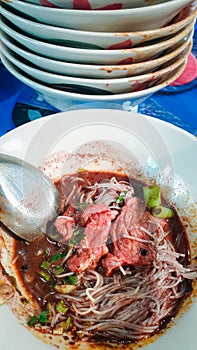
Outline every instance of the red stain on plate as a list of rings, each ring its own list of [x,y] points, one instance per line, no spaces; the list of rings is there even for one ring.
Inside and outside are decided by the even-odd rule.
[[[117,3],[115,4],[107,5],[103,7],[97,8],[99,10],[115,10],[122,9],[123,5],[122,3]]]
[[[191,52],[188,58],[187,64],[183,72],[174,82],[169,85],[173,86],[182,85],[192,82],[196,77],[197,79],[197,60],[193,54]]]
[[[133,62],[133,58],[131,57],[127,57],[129,58],[126,58],[118,62],[117,65],[124,65],[131,64]]]
[[[73,0],[73,8],[75,9],[90,10],[91,10],[91,6],[88,0]]]
[[[126,40],[120,43],[114,44],[108,47],[107,49],[111,50],[118,49],[124,49],[131,48],[133,44],[132,40],[131,39],[127,39],[129,40]]]
[[[73,0],[73,8],[76,9],[87,10],[91,10],[92,8],[90,3],[89,0]],[[122,3],[115,3],[117,4],[112,4],[97,8],[94,9],[97,10],[113,10],[120,9],[124,6],[123,5]]]

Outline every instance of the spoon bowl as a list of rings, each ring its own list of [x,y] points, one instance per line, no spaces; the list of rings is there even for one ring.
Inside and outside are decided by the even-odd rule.
[[[21,159],[3,154],[0,154],[0,221],[8,228],[19,237],[30,242],[43,236],[46,232],[46,226],[49,221],[55,218],[58,214],[60,199],[59,192],[56,187],[44,173],[35,167]]]

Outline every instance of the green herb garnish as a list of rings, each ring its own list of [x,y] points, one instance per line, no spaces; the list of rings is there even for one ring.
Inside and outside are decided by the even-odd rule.
[[[48,319],[48,316],[50,312],[47,310],[46,310],[42,312],[39,316],[33,315],[27,323],[28,326],[32,327],[39,323],[43,323],[43,324],[47,323]]]
[[[74,230],[72,238],[69,240],[69,244],[72,244],[79,245],[84,238],[85,237],[84,233],[85,229],[82,227],[77,228],[76,230]]]
[[[64,329],[68,331],[71,327],[72,325],[72,320],[70,316],[68,317],[67,318],[65,322],[65,326]]]
[[[117,205],[118,204],[124,203],[123,202],[126,195],[127,191],[123,191],[123,193],[122,191],[116,201]]]
[[[50,262],[52,263],[57,261],[58,260],[62,259],[63,256],[61,255],[63,254],[57,253],[51,257]]]
[[[67,284],[74,285],[76,285],[78,279],[78,275],[76,274],[74,275],[67,276],[64,278],[64,282]]]
[[[59,324],[60,326],[61,327],[66,331],[70,330],[72,326],[72,320],[70,316],[68,316],[66,320],[66,321],[59,322],[61,323]]]
[[[77,209],[75,210],[81,212],[82,211],[87,207],[88,203],[89,202],[84,202],[82,203],[76,203],[75,208]]]
[[[84,172],[84,168],[79,168],[78,171],[80,173]]]
[[[39,318],[38,317],[34,315],[34,317],[33,315],[27,323],[28,326],[32,327],[39,323]]]
[[[51,276],[51,275],[45,271],[44,270],[40,270],[39,273],[39,274],[44,280],[48,282],[49,280],[50,282]]]
[[[47,261],[43,261],[40,267],[45,270],[49,268],[51,263]]]
[[[158,206],[159,207],[154,207],[152,210],[152,214],[154,217],[166,219],[170,218],[174,216],[174,210],[168,207]]]
[[[56,275],[60,275],[65,272],[64,268],[58,265],[59,266],[54,266],[56,267],[52,268],[52,272]]]
[[[39,316],[39,319],[40,323],[46,323],[48,320],[49,311],[47,310],[43,311]]]
[[[160,186],[144,186],[143,189],[144,199],[148,207],[151,208],[155,207],[160,206],[161,202]]]
[[[63,300],[61,300],[57,303],[56,308],[56,309],[59,313],[63,314],[66,314],[67,313],[69,309],[65,304]]]
[[[48,248],[47,250],[46,248],[45,253],[46,258],[48,258],[50,254],[50,252]]]

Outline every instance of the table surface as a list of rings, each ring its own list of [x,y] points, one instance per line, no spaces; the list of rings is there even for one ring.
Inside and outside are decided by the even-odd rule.
[[[8,78],[3,78],[1,74],[5,73],[5,68],[0,62],[0,136],[20,125],[28,121],[47,115],[52,114],[58,111],[44,101],[36,92],[19,81],[8,72],[6,71]],[[148,99],[138,107],[138,112],[144,114],[158,118],[171,123],[197,136],[197,78],[190,83],[176,87],[168,87],[158,92]],[[20,119],[23,114],[28,113],[28,119],[25,117],[18,122],[13,123],[13,111],[19,98],[21,90],[23,94],[30,102],[29,104],[33,103],[34,106],[39,106],[39,108],[31,109],[22,113],[22,108],[20,112]],[[196,24],[193,40],[193,45],[192,52],[196,58],[197,56],[197,26]],[[12,86],[16,86],[16,91],[14,91],[14,99],[6,101],[5,95],[9,94],[9,90]]]

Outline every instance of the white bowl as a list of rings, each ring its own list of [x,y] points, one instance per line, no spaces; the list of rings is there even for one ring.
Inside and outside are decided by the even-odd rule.
[[[175,24],[163,28],[159,30],[153,30],[141,32],[121,33],[104,33],[80,31],[48,25],[29,20],[20,15],[17,15],[1,7],[1,14],[11,22],[15,24],[19,28],[36,39],[44,39],[53,44],[60,44],[65,46],[69,46],[81,48],[102,49],[124,49],[132,47],[138,44],[138,45],[151,40],[161,40],[162,37],[169,37],[173,35],[190,23],[191,23],[195,16],[195,11],[189,16],[188,16],[183,20]]]
[[[1,30],[6,33],[21,44],[30,50],[39,54],[47,57],[65,61],[70,62],[74,62],[90,64],[127,64],[131,63],[140,62],[156,57],[170,47],[172,47],[183,40],[190,32],[194,26],[194,22],[188,25],[179,33],[173,37],[169,39],[156,44],[140,47],[128,49],[116,50],[95,50],[81,49],[69,47],[47,43],[47,42],[30,38],[30,37],[19,32],[11,28],[2,17],[1,22]]]
[[[101,11],[62,9],[39,6],[16,0],[12,0],[11,2],[7,2],[7,0],[2,0],[2,3],[7,5],[8,8],[17,10],[26,15],[35,19],[39,22],[62,27],[80,30],[108,32],[133,31],[155,29],[163,27],[187,5],[193,1],[191,0],[172,0],[162,4],[144,7],[143,10],[140,8],[116,10]]]
[[[162,83],[168,79],[175,74],[178,68],[184,64],[187,59],[188,54],[186,53],[179,59],[172,64],[160,70],[151,73],[127,78],[113,79],[91,79],[75,77],[70,77],[65,75],[55,74],[34,67],[30,65],[23,62],[20,58],[13,55],[11,51],[2,44],[1,50],[4,56],[19,69],[24,73],[25,73],[31,78],[36,80],[41,83],[43,83],[52,88],[58,89],[62,91],[68,91],[72,92],[84,93],[91,90],[91,93],[97,95],[101,95],[120,94],[134,92],[143,90],[154,86]]]
[[[124,102],[129,103],[130,106],[134,106],[138,105],[157,91],[165,87],[174,81],[180,76],[184,69],[186,65],[185,63],[180,66],[174,75],[173,75],[168,79],[160,84],[156,85],[153,87],[145,89],[141,91],[122,94],[104,95],[91,95],[91,89],[89,90],[89,94],[76,93],[63,91],[56,89],[50,87],[42,83],[42,84],[30,77],[28,77],[14,65],[1,53],[1,57],[2,61],[6,67],[13,75],[24,83],[36,90],[40,92],[45,100],[50,104],[58,109],[63,111],[83,103],[99,102],[103,102],[107,108],[111,103],[115,103],[116,105],[120,105]]]
[[[176,33],[193,20],[197,13],[197,2],[192,5],[189,5],[180,12],[179,16],[175,18],[172,24],[159,29],[137,32],[108,33],[100,32],[82,31],[52,26],[36,22],[25,18],[21,15],[19,16],[12,13],[12,12],[1,7],[1,13],[9,19],[13,23],[23,30],[32,35],[39,38],[48,38],[52,42],[56,41],[56,40],[66,44],[66,42],[73,42],[73,47],[74,44],[82,47],[83,45],[96,48],[114,49],[123,48],[128,48],[147,41],[161,38],[167,36],[171,36]]]
[[[189,35],[187,39],[180,45],[177,44],[177,48],[168,49],[165,54],[155,59],[139,63],[135,63],[127,65],[114,65],[106,66],[82,64],[59,61],[41,56],[33,53],[27,49],[23,49],[19,47],[18,43],[14,44],[13,40],[9,36],[2,32],[1,33],[1,40],[4,45],[22,58],[33,64],[41,69],[43,69],[53,73],[89,78],[99,78],[103,79],[114,78],[121,78],[141,74],[148,73],[155,70],[172,63],[177,59],[181,57],[186,51],[190,52],[192,47],[192,42],[193,32]]]
[[[149,1],[143,0],[90,0],[87,2],[82,1],[64,0],[50,0],[50,2],[45,2],[41,0],[23,0],[26,2],[38,5],[50,7],[55,7],[69,9],[96,10],[100,9],[107,10],[112,10],[124,8],[131,8],[149,6],[149,5],[158,4],[165,2],[167,1],[165,0],[153,0]]]
[[[142,165],[144,172],[155,173],[160,175],[164,169],[168,169],[173,182],[167,182],[170,186],[171,190],[168,196],[170,202],[175,206],[182,220],[188,217],[187,224],[187,229],[191,243],[197,240],[196,223],[196,216],[197,188],[196,184],[197,164],[194,160],[197,153],[197,138],[170,124],[155,118],[129,112],[99,109],[71,111],[39,119],[33,122],[28,123],[8,133],[0,139],[0,152],[16,156],[27,161],[36,166],[40,166],[45,158],[56,152],[64,151],[70,153],[74,152],[85,143],[105,140],[135,156]],[[144,348],[148,350],[166,350],[166,343],[168,350],[187,350],[196,350],[197,338],[196,326],[197,312],[197,302],[193,301],[189,311],[187,306],[187,310],[174,320],[174,324],[159,337]],[[1,333],[1,343],[2,349],[13,350],[13,338],[15,342],[14,350],[49,350],[54,348],[48,344],[44,344],[37,338],[20,325],[7,306],[2,306],[0,314]],[[79,350],[85,349],[89,350],[93,348],[84,342]],[[193,243],[192,258],[196,257],[196,251]],[[62,168],[61,163],[56,163],[61,175]],[[62,346],[59,340],[59,350],[67,348]],[[8,327],[12,337],[7,335]],[[111,345],[106,345],[105,349],[109,350]],[[117,159],[115,151],[112,159]],[[120,161],[124,164],[124,157]],[[128,345],[129,350],[132,347]]]

